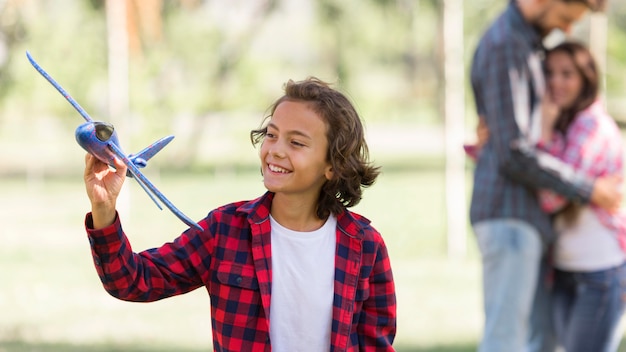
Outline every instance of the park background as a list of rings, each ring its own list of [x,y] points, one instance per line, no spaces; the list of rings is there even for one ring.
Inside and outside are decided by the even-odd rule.
[[[250,145],[248,132],[257,126],[287,80],[315,76],[332,83],[351,97],[365,122],[372,160],[383,167],[383,174],[354,210],[369,217],[388,243],[397,287],[398,331],[395,347],[400,351],[474,351],[480,336],[482,320],[479,258],[466,214],[473,166],[462,154],[462,143],[472,141],[476,118],[467,76],[471,55],[482,32],[507,4],[505,0],[0,0],[0,337],[0,351],[200,351],[212,348],[208,296],[204,290],[148,304],[120,302],[103,291],[92,262],[82,220],[89,207],[82,180],[84,152],[74,141],[74,130],[83,119],[26,61],[27,50],[95,119],[114,122],[126,153],[137,151],[164,135],[174,134],[176,139],[154,159],[144,172],[176,206],[196,220],[215,207],[235,200],[255,198],[264,191],[257,163],[257,151]],[[624,94],[626,87],[626,3],[612,0],[606,15],[588,15],[571,34],[592,46],[605,73],[604,90],[608,111],[620,122],[626,121]],[[160,212],[134,182],[127,181],[119,210],[135,251],[161,245],[185,230],[183,224],[166,210]]]

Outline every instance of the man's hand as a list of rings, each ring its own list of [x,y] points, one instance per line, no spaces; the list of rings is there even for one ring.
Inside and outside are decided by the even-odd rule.
[[[619,175],[612,175],[599,178],[595,180],[591,196],[591,203],[592,203],[612,213],[619,209],[623,197],[622,184],[621,186],[622,177]]]
[[[486,144],[489,138],[489,129],[486,122],[485,118],[483,116],[479,116],[479,120],[477,125],[476,128],[476,135],[477,139],[476,148],[479,150]]]

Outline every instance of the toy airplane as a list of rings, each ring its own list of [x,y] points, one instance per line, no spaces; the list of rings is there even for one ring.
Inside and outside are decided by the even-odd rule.
[[[161,211],[162,207],[158,203],[157,198],[175,215],[187,225],[203,231],[202,227],[185,215],[172,204],[138,169],[147,166],[147,161],[171,141],[175,136],[164,137],[136,154],[125,155],[120,146],[116,132],[113,125],[106,122],[94,121],[78,103],[45,71],[41,68],[27,51],[26,56],[35,69],[58,90],[86,121],[76,129],[75,136],[78,143],[82,148],[102,161],[113,167],[113,162],[116,157],[123,161],[127,168],[127,176],[135,179]]]

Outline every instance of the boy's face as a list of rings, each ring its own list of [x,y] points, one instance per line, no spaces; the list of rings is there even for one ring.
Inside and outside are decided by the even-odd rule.
[[[332,177],[332,167],[326,158],[328,149],[327,130],[325,122],[304,102],[284,101],[277,106],[267,126],[267,133],[261,146],[260,154],[262,171],[265,186],[268,190],[279,194],[296,195],[302,199],[317,199],[322,185]]]

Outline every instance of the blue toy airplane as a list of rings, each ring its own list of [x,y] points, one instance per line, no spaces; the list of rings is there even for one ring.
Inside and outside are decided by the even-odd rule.
[[[143,189],[151,198],[158,208],[162,210],[157,198],[181,220],[190,227],[203,231],[202,227],[185,215],[172,204],[138,169],[147,166],[147,161],[171,141],[175,136],[164,137],[136,154],[126,155],[121,148],[113,125],[106,122],[94,121],[78,103],[45,71],[41,68],[27,51],[26,56],[35,69],[55,87],[80,114],[86,121],[77,128],[75,132],[76,140],[80,146],[103,162],[113,166],[113,161],[116,156],[127,165],[127,176],[134,178]]]

